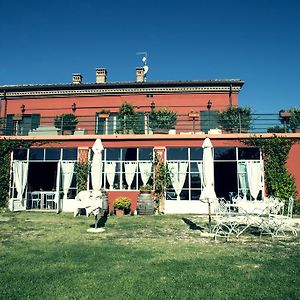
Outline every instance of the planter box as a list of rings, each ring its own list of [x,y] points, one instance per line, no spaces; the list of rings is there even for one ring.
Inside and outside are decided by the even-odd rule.
[[[74,131],[70,130],[63,130],[63,135],[73,135],[74,133]]]
[[[105,119],[109,117],[109,114],[99,114],[99,118]]]
[[[23,118],[23,116],[21,115],[14,115],[13,117],[13,121],[21,121]]]
[[[199,117],[199,113],[195,112],[192,112],[188,114],[189,118],[198,118]]]
[[[154,135],[155,134],[168,134],[169,133],[169,129],[159,128],[155,128],[157,129],[152,129]]]

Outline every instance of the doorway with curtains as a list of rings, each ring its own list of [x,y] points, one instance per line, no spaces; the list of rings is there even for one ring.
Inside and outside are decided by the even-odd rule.
[[[29,162],[28,172],[27,187],[27,202],[26,209],[57,209],[57,204],[55,200],[56,185],[57,177],[57,166],[58,162],[49,162]]]

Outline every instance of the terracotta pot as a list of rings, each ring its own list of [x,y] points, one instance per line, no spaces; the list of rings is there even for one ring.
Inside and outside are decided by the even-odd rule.
[[[115,209],[115,212],[116,216],[123,216],[124,214],[124,210],[119,209]]]

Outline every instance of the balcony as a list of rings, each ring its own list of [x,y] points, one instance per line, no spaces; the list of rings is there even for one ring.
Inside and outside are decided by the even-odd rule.
[[[65,131],[70,125],[68,120],[63,121],[56,128],[54,122],[55,116],[45,116],[38,114],[28,114],[18,115],[18,118],[13,115],[9,115],[5,118],[0,118],[0,135],[9,136],[35,136],[60,135],[71,134],[78,135],[99,134],[103,135],[124,134],[153,134],[153,130],[150,126],[149,119],[149,113],[139,113],[137,119],[133,121],[127,120],[120,121],[117,116],[117,112],[103,118],[98,115],[77,115],[78,124],[75,124],[74,130]],[[242,120],[229,130],[224,131],[218,121],[217,114],[212,112],[208,113],[206,110],[205,113],[194,112],[185,114],[178,114],[175,128],[168,130],[167,133],[172,134],[204,134],[209,133],[213,134],[232,133],[246,133],[289,132],[289,128],[286,124],[282,124],[278,114],[252,114],[252,123],[249,129],[243,127]]]

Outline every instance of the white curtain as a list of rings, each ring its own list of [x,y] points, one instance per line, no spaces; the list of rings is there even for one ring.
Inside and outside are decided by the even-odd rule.
[[[113,188],[113,187],[115,176],[116,162],[105,162],[105,170],[108,182],[110,187],[109,187],[111,191]]]
[[[238,174],[240,186],[241,190],[242,188],[243,195],[243,199],[246,199],[246,197],[248,186],[247,175],[247,171],[246,164],[243,162],[238,162]]]
[[[74,172],[74,167],[75,163],[74,162],[62,161],[61,165],[62,173],[62,185],[64,194],[63,199],[66,200],[68,191],[71,185],[72,180]]]
[[[133,179],[135,175],[137,166],[137,162],[124,162],[125,168],[125,177],[128,187],[128,189],[130,189]]]
[[[142,178],[143,185],[146,185],[151,175],[152,171],[152,162],[139,162],[139,167],[141,175],[141,180]]]
[[[262,186],[262,166],[260,162],[254,161],[248,161],[246,162],[247,170],[247,175],[250,192],[252,197],[256,200],[260,190],[261,190]]]
[[[172,184],[177,195],[177,200],[180,200],[180,194],[181,192],[185,181],[188,164],[188,162],[168,162],[168,167],[170,171]]]
[[[201,183],[202,187],[204,183],[203,182],[203,162],[197,162],[197,165],[200,177]]]
[[[26,161],[13,161],[13,172],[14,182],[17,192],[17,198],[20,200],[24,199],[22,197],[22,196],[27,183],[28,167],[28,162]]]

